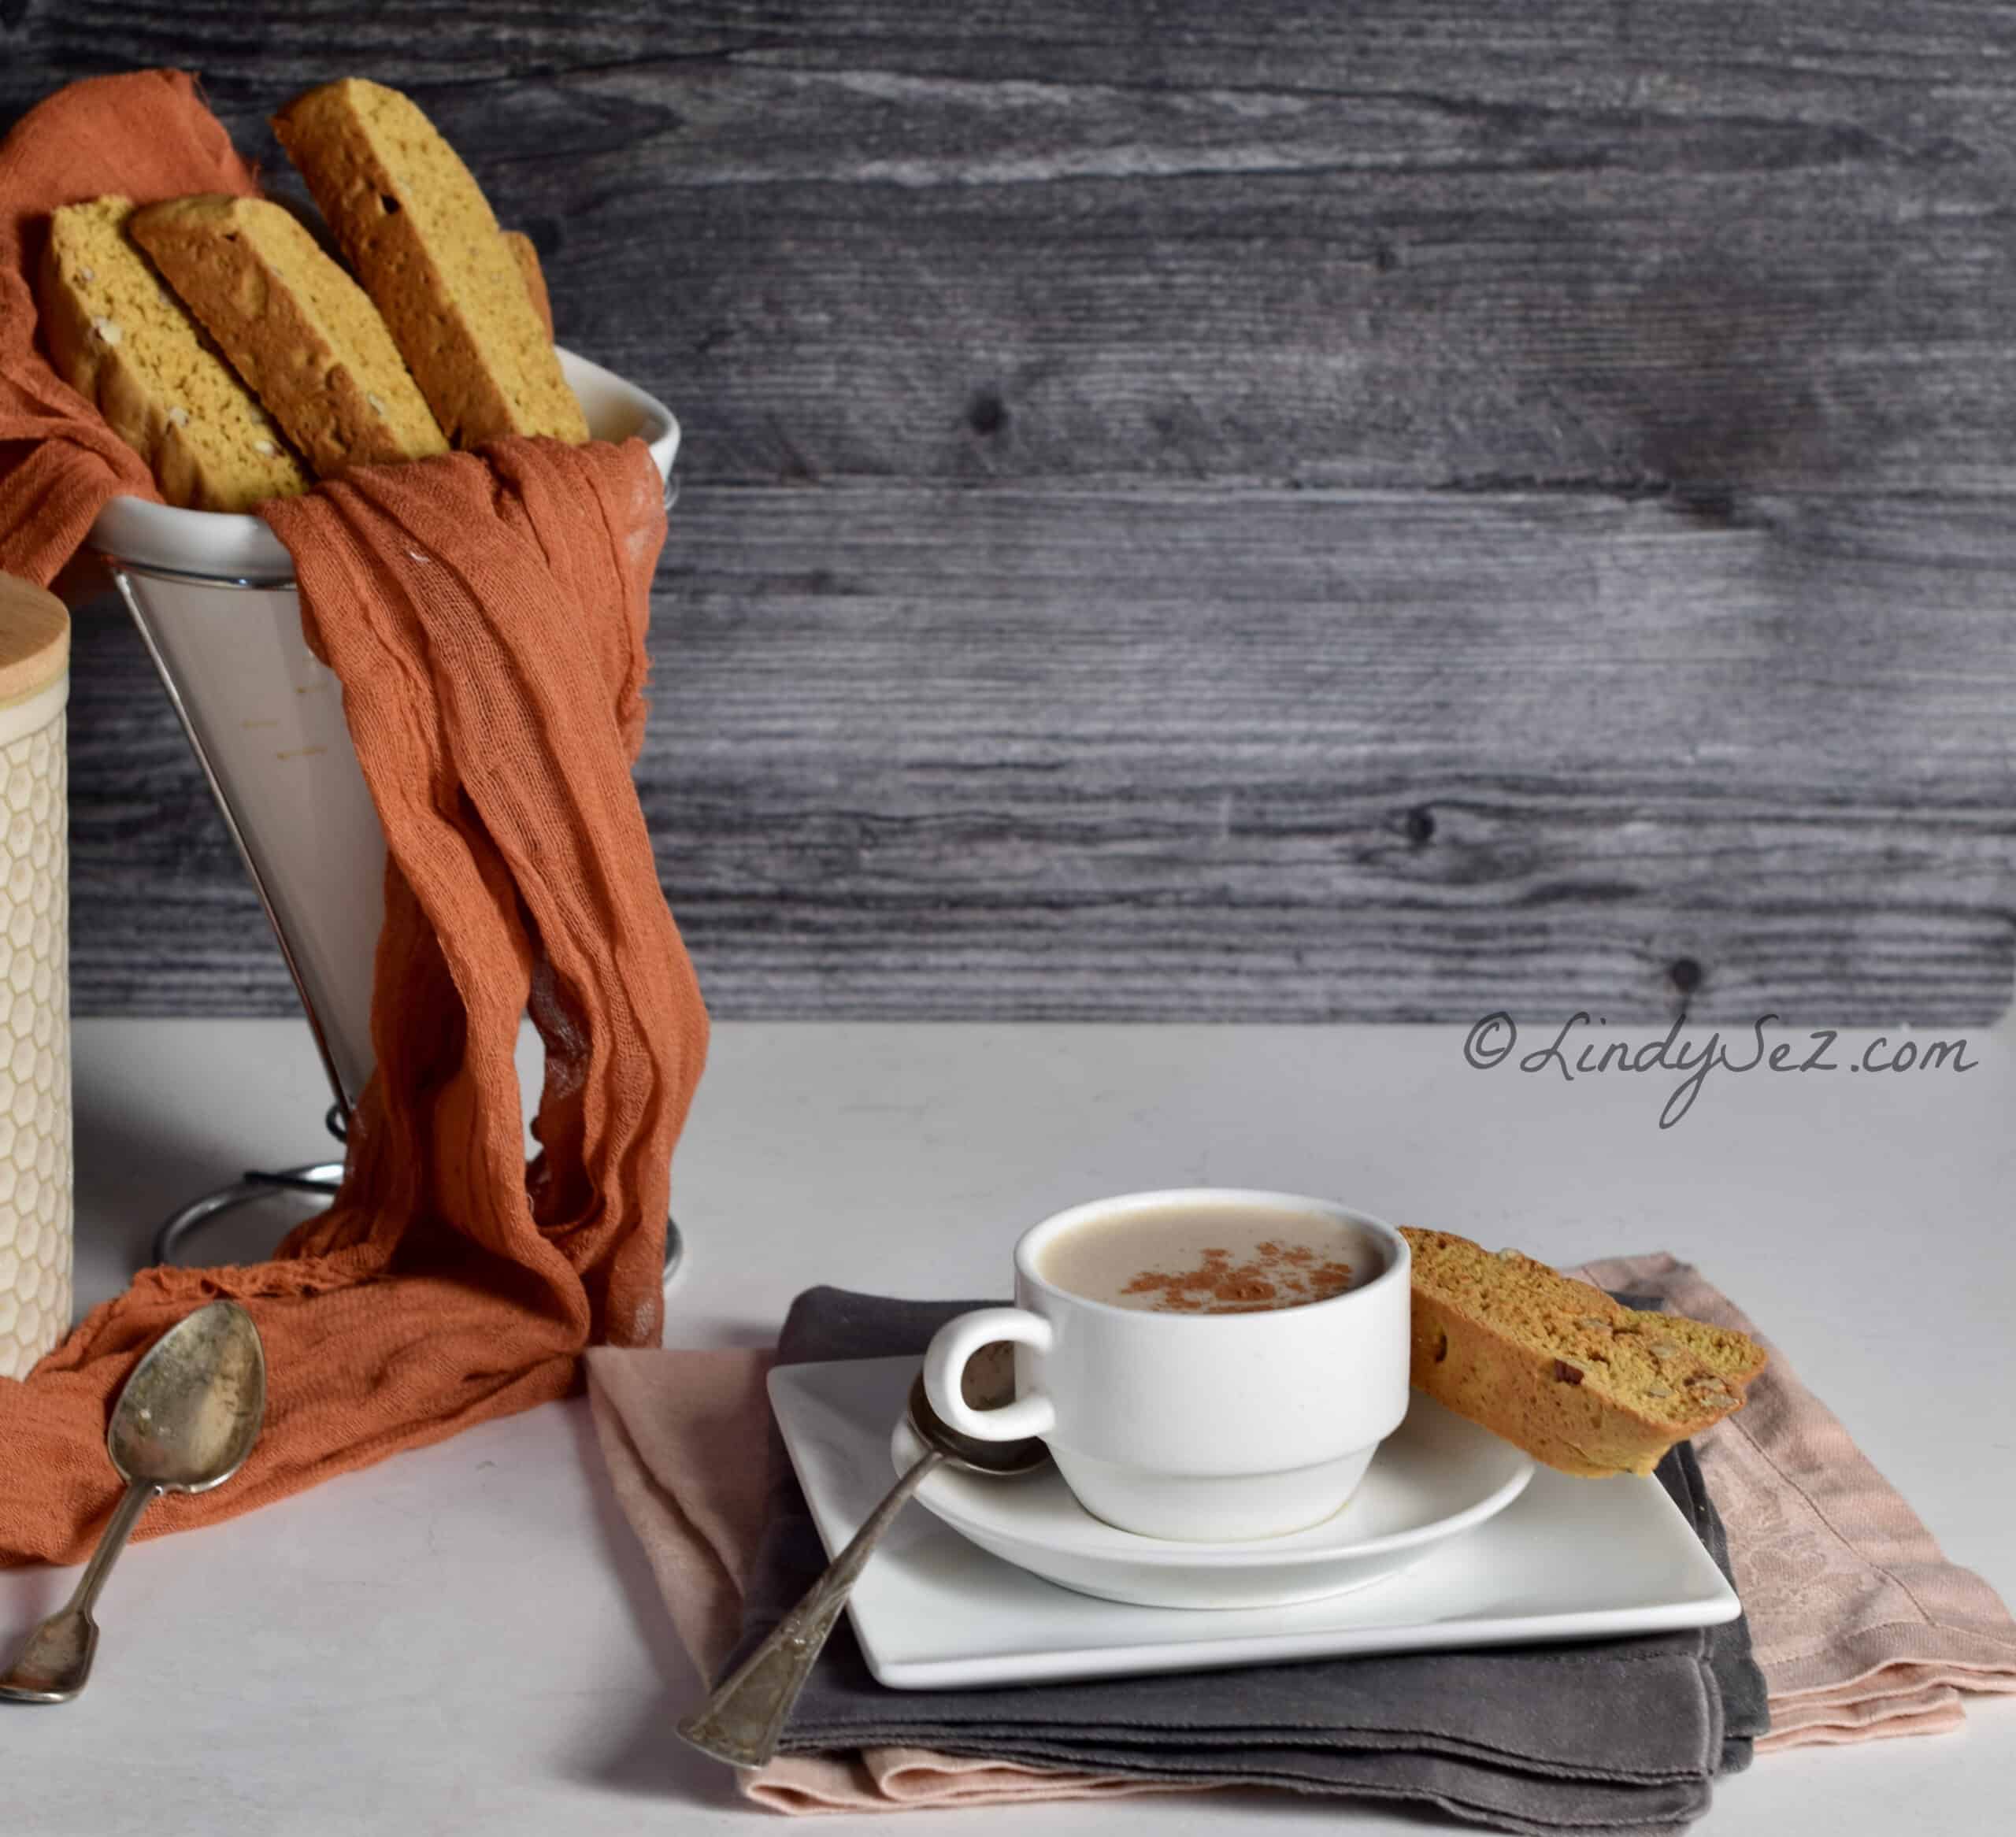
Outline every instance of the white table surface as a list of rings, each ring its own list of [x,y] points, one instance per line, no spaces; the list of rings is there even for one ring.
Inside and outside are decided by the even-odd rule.
[[[1398,1221],[1439,1224],[1566,1263],[1603,1253],[1668,1248],[1697,1262],[1756,1318],[1929,1523],[1950,1555],[2016,1597],[2016,1033],[1973,1034],[1968,1074],[1718,1076],[1677,1128],[1655,1124],[1671,1079],[1476,1072],[1462,1061],[1460,1030],[724,1024],[676,1167],[675,1201],[690,1253],[669,1294],[668,1340],[697,1345],[765,1342],[796,1290],[822,1280],[925,1297],[1006,1291],[1006,1246],[1024,1224],[1069,1201],[1143,1187],[1202,1183],[1269,1186],[1333,1195]],[[696,1687],[599,1471],[584,1405],[573,1402],[486,1427],[206,1532],[135,1546],[106,1593],[98,1676],[77,1704],[0,1714],[0,1831],[46,1837],[304,1832],[594,1834],[754,1828],[721,1768],[687,1752],[671,1730]],[[296,1022],[83,1021],[76,1029],[80,1306],[120,1287],[165,1209],[246,1167],[321,1158],[324,1089]],[[1974,1698],[1964,1734],[1767,1757],[1721,1787],[1704,1830],[1740,1833],[1973,1832],[2001,1827],[2016,1778],[2016,1702]],[[1329,1825],[1334,1804],[1252,1794],[1015,1811],[1016,1828],[1116,1837]],[[0,1573],[0,1637],[10,1639],[67,1591],[69,1573]],[[906,1814],[904,1831],[980,1831],[1005,1813]],[[1349,1829],[1414,1833],[1422,1821],[1354,1811]]]

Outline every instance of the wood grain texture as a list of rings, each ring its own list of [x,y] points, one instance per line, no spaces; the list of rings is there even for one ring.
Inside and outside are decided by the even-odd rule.
[[[1445,1017],[1592,1003],[1641,1016],[1678,999],[1673,965],[1698,966],[1697,1012],[1954,1022],[1993,1012],[2012,972],[2007,901],[2016,623],[1983,610],[2016,566],[2016,507],[1997,501],[1927,528],[1916,501],[1758,500],[1740,525],[1653,498],[1145,488],[1101,494],[865,485],[809,491],[699,487],[682,498],[654,634],[654,717],[639,780],[669,892],[714,1003],[732,1013]],[[80,806],[75,856],[119,896],[78,920],[78,975],[120,1002],[146,998],[119,976],[169,955],[139,924],[214,939],[235,877],[173,733],[123,772],[134,801],[102,828]],[[115,619],[80,639],[80,727],[132,757],[158,732],[144,660]],[[211,946],[176,970],[181,1005],[258,999],[243,949]],[[243,944],[260,943],[246,894]]]
[[[736,5],[28,3],[0,7],[0,116],[72,76],[152,61],[196,67],[242,143],[285,179],[261,117],[306,83],[356,70],[412,89],[542,252],[561,339],[671,400],[688,435],[657,611],[658,708],[640,780],[666,883],[717,1010],[727,1014],[1473,1017],[1487,1007],[1818,1019],[1978,1023],[2007,1002],[2016,956],[2016,16],[2000,6],[1774,0],[1769,5],[1209,4]],[[76,999],[80,1010],[284,1007],[280,965],[135,642],[98,610],[80,622],[74,736]]]

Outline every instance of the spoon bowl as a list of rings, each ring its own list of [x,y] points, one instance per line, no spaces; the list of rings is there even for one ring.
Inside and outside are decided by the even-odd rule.
[[[1047,1446],[1038,1437],[1013,1441],[984,1440],[966,1435],[942,1420],[929,1401],[921,1372],[910,1387],[906,1410],[910,1427],[925,1446],[943,1457],[943,1464],[976,1474],[1002,1476],[1028,1473],[1049,1464],[1051,1458]],[[980,1409],[994,1408],[1013,1399],[1012,1349],[1003,1343],[983,1348],[969,1360],[962,1379],[962,1391],[969,1406]]]
[[[263,1421],[266,1378],[262,1344],[249,1312],[234,1302],[218,1302],[195,1310],[156,1342],[127,1381],[108,1428],[107,1447],[113,1465],[129,1484],[144,1482],[163,1491],[198,1493],[210,1490],[235,1476],[252,1450]]]

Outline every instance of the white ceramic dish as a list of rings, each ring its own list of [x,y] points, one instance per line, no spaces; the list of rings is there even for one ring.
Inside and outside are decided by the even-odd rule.
[[[1088,1513],[1054,1467],[1010,1484],[945,1468],[928,1477],[916,1496],[925,1506],[971,1541],[1011,1564],[1084,1594],[1138,1605],[1209,1609],[1279,1606],[1325,1598],[1377,1583],[1419,1561],[1439,1543],[1469,1530],[1508,1506],[1529,1482],[1535,1465],[1524,1453],[1425,1398],[1416,1398],[1399,1429],[1380,1444],[1354,1496],[1328,1520],[1299,1532],[1246,1543],[1205,1543],[1159,1539],[1121,1530]],[[899,1420],[891,1441],[896,1472],[906,1469],[924,1450],[906,1421]]]
[[[291,557],[258,517],[198,512],[119,497],[103,507],[89,540],[113,572],[239,842],[302,994],[332,1080],[354,1103],[373,1067],[369,1018],[375,946],[383,916],[384,838],[351,746],[335,677],[309,651],[302,637]],[[643,438],[668,488],[680,435],[676,418],[662,402],[599,367],[563,350],[561,367],[597,438]]]
[[[1582,1482],[1540,1468],[1510,1503],[1376,1587],[1298,1605],[1202,1611],[1106,1601],[1066,1590],[988,1553],[928,1512],[900,1517],[856,1587],[849,1610],[873,1675],[891,1688],[940,1688],[1174,1670],[1348,1654],[1602,1638],[1718,1624],[1741,1611],[1735,1594],[1656,1480],[1624,1478]],[[826,1548],[839,1549],[888,1490],[891,1425],[900,1416],[917,1359],[896,1358],[791,1366],[772,1372],[769,1392],[786,1443]]]

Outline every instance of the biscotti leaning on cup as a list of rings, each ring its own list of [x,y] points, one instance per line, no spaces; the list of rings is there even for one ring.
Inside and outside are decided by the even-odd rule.
[[[1586,1477],[1650,1473],[1667,1450],[1742,1406],[1744,1390],[1767,1362],[1764,1350],[1742,1334],[1680,1317],[1625,1309],[1603,1291],[1514,1250],[1488,1251],[1470,1240],[1440,1231],[1403,1228],[1413,1254],[1410,1381],[1416,1388],[1562,1472]]]

